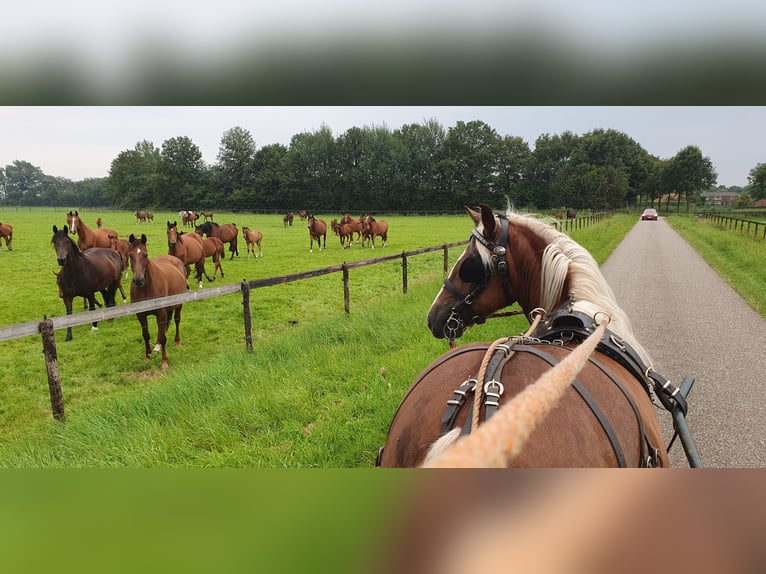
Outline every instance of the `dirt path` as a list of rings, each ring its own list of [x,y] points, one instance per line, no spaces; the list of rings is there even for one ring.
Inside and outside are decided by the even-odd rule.
[[[652,355],[655,369],[677,385],[689,374],[697,380],[689,398],[689,414],[687,419],[705,467],[766,467],[766,321],[742,300],[662,218],[657,222],[638,222],[601,268],[619,303],[631,318],[636,337]],[[671,461],[674,466],[688,466],[680,441],[671,448]],[[664,411],[659,412],[665,429],[670,428],[670,416]]]

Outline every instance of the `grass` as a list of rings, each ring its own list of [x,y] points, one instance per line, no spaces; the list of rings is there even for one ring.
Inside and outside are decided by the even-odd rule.
[[[764,240],[739,231],[733,231],[727,227],[702,220],[692,216],[674,215],[667,218],[668,222],[745,301],[764,318],[766,318],[766,244]]]
[[[401,294],[401,265],[396,261],[351,271],[351,315],[345,316],[340,274],[252,291],[254,353],[245,352],[239,295],[213,298],[184,306],[181,347],[169,348],[170,369],[162,373],[157,360],[145,364],[138,322],[129,316],[101,325],[98,332],[76,327],[73,342],[57,344],[67,420],[63,425],[52,420],[39,338],[33,337],[3,343],[0,376],[0,464],[9,467],[124,467],[371,468],[394,412],[409,385],[426,365],[447,350],[446,342],[433,338],[425,327],[425,316],[442,280],[440,252],[409,258],[409,294]],[[226,282],[290,273],[468,238],[472,224],[468,216],[421,217],[387,217],[391,228],[388,248],[373,251],[356,246],[343,252],[333,237],[327,250],[308,254],[307,231],[299,224],[286,230],[278,216],[229,219],[222,215],[220,221],[232,221],[264,231],[264,258],[254,261],[242,256],[225,262]],[[14,252],[2,254],[2,263],[17,266],[34,258],[38,265],[28,267],[25,285],[16,290],[26,296],[3,315],[2,324],[38,319],[45,308],[51,314],[63,313],[50,270],[56,264],[49,244],[51,223],[41,223],[41,214],[32,212],[28,221],[15,222]],[[635,216],[618,215],[594,227],[572,232],[573,237],[591,250],[601,263],[635,222]],[[164,220],[174,214],[158,214],[155,226],[135,224],[130,213],[112,212],[101,216],[121,233],[143,232],[149,235],[149,249],[164,242]],[[494,320],[468,331],[462,341],[487,340],[522,332],[528,323],[521,317]],[[453,249],[449,255],[453,262],[462,250]]]

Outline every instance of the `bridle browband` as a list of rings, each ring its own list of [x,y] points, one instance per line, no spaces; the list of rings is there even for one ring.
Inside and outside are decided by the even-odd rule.
[[[444,326],[444,336],[453,343],[457,333],[465,328],[466,324],[461,311],[467,310],[472,321],[477,324],[483,324],[487,319],[472,308],[473,300],[487,287],[489,279],[496,273],[501,280],[506,298],[506,306],[512,303],[508,296],[508,287],[509,283],[508,266],[506,259],[509,222],[507,217],[499,215],[501,225],[498,241],[494,243],[486,238],[475,228],[471,231],[471,237],[484,246],[491,253],[490,264],[490,272],[484,269],[482,278],[474,282],[475,286],[466,294],[461,293],[447,276],[443,281],[444,288],[459,301],[451,310]],[[511,314],[518,314],[523,311],[518,311]]]

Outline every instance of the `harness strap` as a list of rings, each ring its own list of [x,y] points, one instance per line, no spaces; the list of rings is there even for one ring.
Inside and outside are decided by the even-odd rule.
[[[453,426],[458,413],[466,401],[467,394],[474,391],[477,382],[476,379],[470,378],[460,385],[460,387],[454,390],[452,398],[447,401],[448,406],[441,419],[442,427],[442,436],[450,431]]]
[[[611,424],[598,405],[592,397],[582,385],[578,379],[575,379],[572,384],[574,388],[593,413],[606,434],[610,442],[620,468],[625,468],[627,465],[621,444]],[[518,351],[530,353],[537,356],[545,361],[551,366],[555,366],[558,362],[555,358],[532,346],[524,346],[516,348]]]

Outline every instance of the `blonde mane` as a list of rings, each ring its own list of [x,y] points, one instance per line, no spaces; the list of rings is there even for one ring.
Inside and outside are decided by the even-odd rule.
[[[546,223],[533,217],[517,214],[509,207],[505,215],[511,223],[526,227],[549,243],[542,256],[540,307],[549,312],[553,311],[557,302],[561,300],[564,283],[568,277],[575,301],[572,309],[593,317],[598,311],[606,313],[611,317],[609,329],[627,341],[636,351],[648,367],[652,367],[652,361],[649,355],[636,339],[627,315],[617,303],[613,292],[603,276],[597,263],[588,251],[568,236]]]

